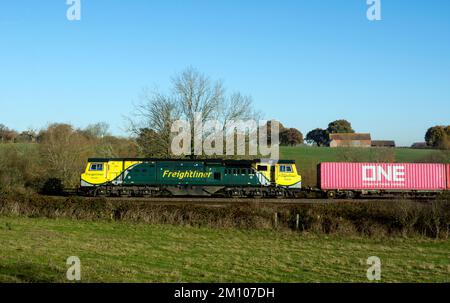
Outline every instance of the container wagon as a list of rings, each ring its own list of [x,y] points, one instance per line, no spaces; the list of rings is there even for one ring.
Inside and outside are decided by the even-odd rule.
[[[318,169],[318,183],[321,191],[326,194],[328,198],[352,198],[366,196],[392,196],[415,197],[431,197],[450,189],[450,165],[446,164],[428,164],[406,163],[320,163]]]

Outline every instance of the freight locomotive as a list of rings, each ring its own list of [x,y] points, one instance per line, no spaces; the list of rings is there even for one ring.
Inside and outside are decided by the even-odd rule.
[[[259,196],[263,197],[284,196],[295,196],[301,191],[301,177],[298,172],[294,161],[284,160],[218,160],[214,159],[202,160],[184,160],[115,158],[117,159],[89,159],[85,172],[81,176],[81,191],[87,195],[93,196],[102,195],[161,196],[204,196],[249,197]]]
[[[94,158],[89,160],[85,171],[81,176],[81,191],[84,195],[93,196],[103,195],[116,196],[209,196],[232,197],[321,197],[350,199],[364,197],[433,197],[440,193],[450,190],[450,164],[354,163],[319,163],[317,170],[317,187],[302,187],[302,178],[294,161],[262,159],[252,160],[222,160],[218,159],[198,160],[122,158]]]

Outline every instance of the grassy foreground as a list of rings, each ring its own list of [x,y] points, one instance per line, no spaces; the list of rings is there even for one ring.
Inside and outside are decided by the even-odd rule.
[[[367,260],[368,256],[378,256],[382,263],[382,282],[450,282],[450,241],[440,241],[421,238],[390,238],[376,239],[303,234],[286,231],[217,229],[107,222],[74,221],[63,219],[36,219],[1,216],[0,221],[0,282],[64,282],[67,268],[66,259],[70,256],[78,256],[81,260],[82,282],[311,282],[366,282]]]

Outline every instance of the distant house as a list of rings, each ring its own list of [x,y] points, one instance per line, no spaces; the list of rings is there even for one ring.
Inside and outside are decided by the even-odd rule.
[[[371,135],[368,133],[338,133],[334,134],[330,134],[329,137],[330,141],[329,146],[333,148],[338,147],[365,147],[370,148],[371,146]]]
[[[391,140],[373,140],[371,144],[371,147],[375,147],[394,148],[396,147],[395,141]]]
[[[412,144],[411,148],[418,149],[425,149],[429,148],[426,142],[417,142],[413,144]]]

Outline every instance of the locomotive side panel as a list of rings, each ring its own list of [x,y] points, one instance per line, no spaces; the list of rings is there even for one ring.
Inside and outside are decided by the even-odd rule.
[[[156,165],[153,161],[148,163],[142,163],[128,168],[124,175],[123,185],[134,185],[141,186],[154,185],[157,183],[156,178]]]
[[[162,161],[157,163],[156,171],[157,177],[157,183],[163,185],[202,185],[206,184],[211,177],[213,173],[207,169],[203,162],[186,162],[182,161],[178,162]]]

